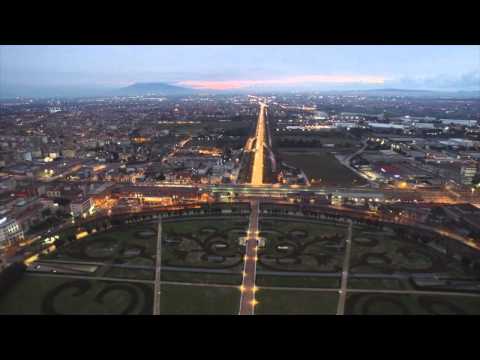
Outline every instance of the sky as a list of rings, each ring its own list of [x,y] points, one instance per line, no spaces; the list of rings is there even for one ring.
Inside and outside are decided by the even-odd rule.
[[[189,46],[142,46],[128,45],[116,46],[86,45],[64,46],[56,45],[48,46],[44,45],[24,46],[0,46],[0,92],[19,92],[26,89],[92,89],[119,88],[139,82],[163,82],[206,90],[265,89],[319,89],[394,88],[444,90],[480,90],[480,46],[398,46],[377,45],[373,46],[303,46],[297,45],[281,46],[207,46],[203,45]]]

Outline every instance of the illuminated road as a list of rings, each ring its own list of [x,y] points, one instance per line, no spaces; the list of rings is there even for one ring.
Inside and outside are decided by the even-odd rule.
[[[263,185],[264,161],[264,155],[266,130],[265,121],[265,110],[266,104],[260,102],[260,111],[257,123],[255,138],[256,138],[254,159],[252,171],[251,184],[254,185]]]
[[[348,235],[347,234],[346,245],[345,256],[343,265],[341,281],[341,287],[339,291],[339,301],[337,311],[337,315],[343,315],[345,306],[347,289],[348,281],[348,274],[350,259],[351,252],[352,234],[352,222],[353,221],[349,220]]]
[[[154,304],[153,315],[160,315],[160,308],[161,286],[161,265],[162,231],[162,219],[160,215],[158,221],[157,240],[156,263],[155,275],[154,292]]]
[[[245,247],[246,247],[244,262],[243,279],[241,289],[239,315],[254,315],[254,308],[256,304],[255,295],[256,288],[255,283],[256,272],[257,254],[258,239],[257,235],[258,231],[259,203],[256,201],[251,201],[251,210],[249,226]]]

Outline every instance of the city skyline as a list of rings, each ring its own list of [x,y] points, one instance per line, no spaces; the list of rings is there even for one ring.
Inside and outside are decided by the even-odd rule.
[[[0,315],[203,315],[407,315],[480,314],[480,46],[4,46],[0,46]]]

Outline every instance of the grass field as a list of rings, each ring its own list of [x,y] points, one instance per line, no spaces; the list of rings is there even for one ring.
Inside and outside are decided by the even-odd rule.
[[[410,290],[414,289],[411,283],[406,279],[375,278],[357,278],[350,276],[348,280],[348,287],[354,289],[382,289],[389,290]]]
[[[124,226],[90,236],[80,240],[76,240],[59,248],[54,252],[44,257],[44,259],[57,259],[87,261],[111,261],[128,262],[140,256],[144,258],[154,259],[156,251],[156,231],[154,225],[146,223],[139,225]],[[140,236],[139,233],[148,230],[150,235],[146,236]]]
[[[248,219],[243,220],[239,219],[218,219],[210,218],[212,219],[198,220],[186,220],[171,222],[164,222],[162,226],[163,228],[163,233],[167,234],[174,233],[188,235],[192,234],[195,235],[208,235],[207,232],[202,233],[201,229],[206,228],[212,228],[221,233],[233,228],[241,228],[246,231],[248,224]],[[238,240],[233,234],[225,233],[229,237]]]
[[[289,287],[322,288],[340,288],[340,277],[330,277],[308,276],[290,276],[268,275],[261,275],[257,273],[256,283],[259,287],[263,286],[276,287]]]
[[[335,157],[324,150],[323,150],[305,152],[299,151],[281,151],[280,154],[282,160],[288,164],[302,169],[305,173],[310,181],[327,186],[352,186],[365,184],[365,180],[360,177],[339,162]]]
[[[259,257],[258,270],[284,271],[329,272],[335,272],[340,271],[344,252],[344,241],[346,234],[346,225],[323,221],[313,222],[291,221],[281,221],[261,219],[260,224],[260,236],[266,237],[266,246],[259,251]]]
[[[225,274],[221,273],[211,273],[184,271],[162,271],[161,278],[162,281],[179,282],[184,282],[212,284],[239,285],[241,284],[242,280],[242,274],[240,273]]]
[[[282,141],[292,141],[294,142],[300,140],[307,141],[320,141],[322,145],[327,144],[333,144],[342,146],[347,145],[353,147],[361,143],[359,140],[351,138],[347,138],[344,136],[327,136],[323,135],[323,136],[313,134],[307,132],[300,135],[279,135],[275,136],[275,140]]]
[[[0,298],[0,314],[151,314],[153,306],[153,289],[156,243],[156,224],[149,222],[122,227],[74,241],[46,258],[72,260],[72,268],[98,268],[90,274],[91,279],[76,279],[58,270],[57,275],[26,273],[8,293]],[[256,314],[335,314],[337,309],[338,291],[345,251],[346,224],[327,220],[302,220],[262,217],[259,224],[260,235],[266,239],[266,246],[258,250]],[[398,290],[413,291],[414,287],[406,275],[417,273],[427,274],[440,273],[455,277],[465,277],[469,275],[458,262],[424,245],[409,240],[388,226],[382,229],[368,225],[354,225],[345,314],[480,314],[480,297],[382,293],[376,292],[382,290]],[[176,268],[162,269],[161,314],[238,314],[239,307],[244,248],[238,245],[238,237],[244,235],[248,225],[248,218],[210,218],[203,220],[181,220],[163,222],[162,264]],[[44,265],[46,273],[50,267],[61,269],[65,264],[53,261]],[[98,280],[98,277],[110,277],[125,280],[115,281]],[[354,292],[368,288],[376,293]],[[128,279],[149,280],[145,283],[128,281]],[[368,278],[359,276],[364,273],[374,274]],[[397,272],[407,273],[387,277]],[[136,268],[128,266],[142,266],[147,268]]]
[[[469,273],[462,266],[459,262],[425,245],[404,239],[389,228],[380,229],[372,228],[364,228],[359,229],[355,227],[352,236],[352,249],[350,265],[350,271],[353,273],[367,273],[390,274],[396,272],[419,273],[440,273],[455,277],[468,277]]]
[[[163,236],[167,243],[162,249],[162,261],[163,265],[186,267],[223,268],[225,269],[240,270],[242,266],[242,261],[243,249],[239,244],[239,237],[244,236],[248,225],[247,219],[207,219],[203,220],[184,221],[172,223],[168,222],[164,224],[163,231]]]
[[[226,287],[190,286],[163,284],[161,288],[161,298],[160,302],[161,310],[161,314],[217,314],[234,315],[238,313],[239,308],[240,290],[235,287]]]
[[[5,314],[147,314],[152,311],[153,289],[151,285],[145,284],[135,284],[123,282],[113,282],[89,280],[79,280],[46,276],[25,275],[6,295],[0,298],[0,313]]]
[[[432,314],[480,314],[480,297],[454,296],[426,295],[400,294],[395,294],[349,293],[347,297],[345,314],[375,315],[405,315],[420,314],[425,315]]]
[[[162,235],[164,244],[162,248],[162,261],[163,265],[186,267],[226,268],[241,268],[242,248],[238,245],[239,237],[244,235],[248,226],[248,219],[222,219],[210,218],[203,220],[181,220],[174,222],[164,221]],[[129,278],[152,279],[153,270],[140,270],[115,267],[107,268],[112,264],[135,267],[140,266],[154,268],[156,259],[157,235],[156,223],[146,222],[116,228],[65,244],[54,252],[43,257],[44,260],[60,260],[68,262],[93,262],[105,265],[95,275]]]
[[[256,298],[259,303],[255,308],[255,314],[287,314],[291,315],[298,314],[335,314],[337,309],[338,301],[338,292],[306,291],[294,291],[280,290],[260,289],[256,294]]]
[[[154,280],[155,276],[154,269],[139,269],[129,268],[115,267],[111,267],[102,275],[106,277],[111,277],[127,279]]]

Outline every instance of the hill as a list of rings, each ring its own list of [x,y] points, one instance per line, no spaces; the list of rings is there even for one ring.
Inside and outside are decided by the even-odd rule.
[[[173,85],[166,83],[135,83],[135,84],[119,89],[115,91],[118,95],[144,95],[148,94],[167,95],[181,95],[192,94],[196,93],[196,89],[187,88]]]

